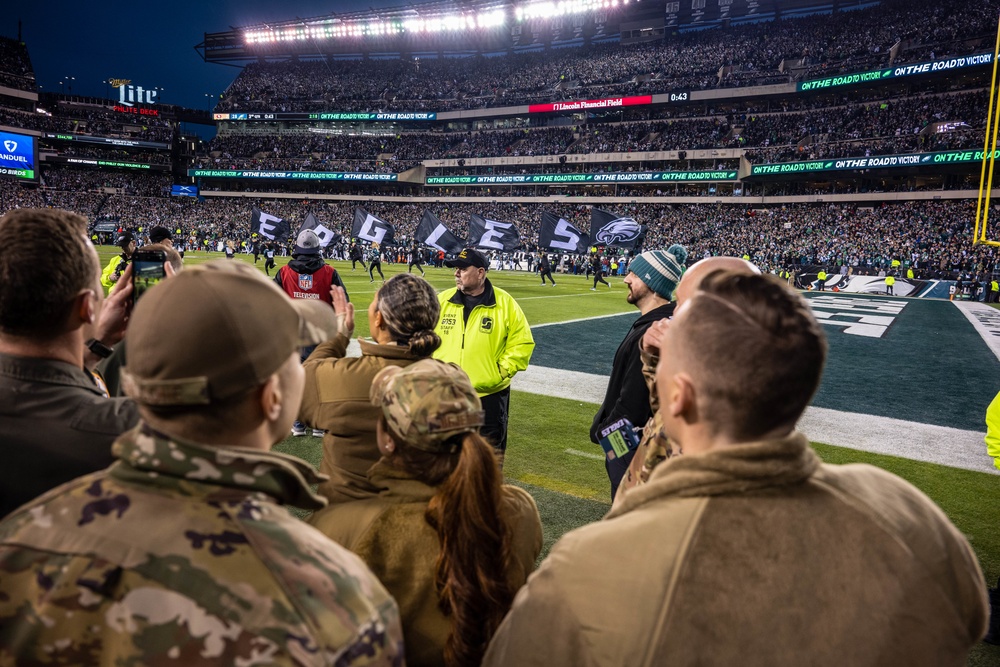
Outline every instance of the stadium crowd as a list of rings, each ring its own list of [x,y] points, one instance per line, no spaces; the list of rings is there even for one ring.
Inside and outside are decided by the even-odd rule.
[[[249,64],[222,97],[216,111],[441,110],[495,106],[566,99],[593,99],[627,94],[667,92],[678,89],[743,86],[792,80],[778,69],[784,60],[804,61],[818,76],[839,69],[857,70],[888,65],[892,46],[904,40],[907,46],[893,63],[908,61],[907,49],[915,56],[968,54],[972,40],[990,33],[997,8],[994,1],[973,6],[921,0],[917,2],[889,2],[861,10],[699,32],[679,36],[663,44],[620,47],[608,44],[492,57],[401,60],[270,62]]]
[[[21,90],[35,90],[36,85],[30,57],[25,43],[9,37],[0,36],[0,85]]]

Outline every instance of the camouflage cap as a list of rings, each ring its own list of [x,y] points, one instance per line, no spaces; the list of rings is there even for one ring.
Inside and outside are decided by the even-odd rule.
[[[387,422],[394,433],[405,439],[406,444],[428,452],[454,453],[459,445],[445,442],[457,434],[477,432],[484,423],[484,413],[481,402],[468,377],[458,366],[433,359],[423,359],[407,367],[388,366],[377,374],[371,385],[370,396],[372,404],[381,408]]]
[[[316,300],[294,300],[248,263],[217,260],[184,271],[150,289],[133,310],[126,338],[127,367],[122,371],[122,383],[125,393],[140,403],[158,406],[205,405],[227,400],[260,385],[282,366],[299,347],[321,343],[333,337],[339,329],[335,312],[327,303]]]

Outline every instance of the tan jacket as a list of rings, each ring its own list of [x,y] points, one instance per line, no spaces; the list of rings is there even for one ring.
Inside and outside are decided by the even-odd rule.
[[[799,432],[785,439],[747,444],[705,454],[674,457],[657,466],[647,484],[632,489],[603,521],[570,532],[560,540],[520,593],[490,646],[483,664],[523,667],[693,665],[880,667],[887,665],[943,667],[964,665],[969,650],[985,634],[988,610],[983,576],[969,543],[932,501],[902,479],[869,465],[823,465]]]
[[[377,497],[362,501],[329,506],[313,515],[309,521],[323,533],[361,557],[400,606],[407,663],[409,667],[442,666],[444,645],[451,630],[451,620],[440,611],[435,581],[436,562],[441,548],[437,534],[424,518],[428,503],[435,493],[434,488],[412,478],[406,473],[380,462],[371,469],[372,484],[385,490]],[[517,487],[505,485],[502,518],[512,530],[512,570],[508,573],[511,585],[520,588],[533,568],[542,546],[541,522],[535,502],[527,492]]]
[[[362,357],[344,358],[349,341],[346,336],[339,335],[332,340],[317,347],[304,364],[306,379],[299,419],[312,427],[325,430],[320,471],[331,478],[317,489],[332,504],[372,497],[380,491],[367,480],[367,471],[380,458],[375,439],[375,431],[380,409],[370,404],[369,391],[373,378],[383,368],[390,365],[405,367],[419,359],[406,348],[394,344],[382,345],[359,338]]]

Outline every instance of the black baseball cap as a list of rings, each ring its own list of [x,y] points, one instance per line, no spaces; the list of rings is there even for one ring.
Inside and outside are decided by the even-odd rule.
[[[465,268],[471,266],[488,270],[489,268],[489,261],[480,253],[474,249],[470,248],[466,248],[460,252],[458,256],[452,260],[445,261],[444,265],[449,268]]]
[[[131,243],[134,241],[134,237],[131,231],[125,231],[116,239],[116,245],[124,249]]]

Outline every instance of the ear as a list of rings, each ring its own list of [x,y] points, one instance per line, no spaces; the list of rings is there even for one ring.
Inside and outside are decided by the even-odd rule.
[[[376,441],[379,452],[386,456],[391,456],[395,450],[395,443],[391,435],[379,424],[376,430]]]
[[[672,379],[670,395],[670,414],[683,420],[689,424],[698,421],[697,390],[690,376],[686,373],[678,373]]]
[[[372,329],[382,329],[386,328],[384,325],[384,321],[381,313],[376,308],[376,311],[370,327]]]
[[[73,318],[77,321],[72,323],[72,328],[76,328],[76,326],[87,324],[94,324],[97,320],[100,310],[99,306],[100,302],[94,289],[86,289],[80,291],[73,300],[72,311]]]
[[[260,404],[261,410],[265,418],[272,422],[277,420],[281,415],[283,404],[283,393],[278,373],[275,373],[267,380],[261,389],[260,400]]]

